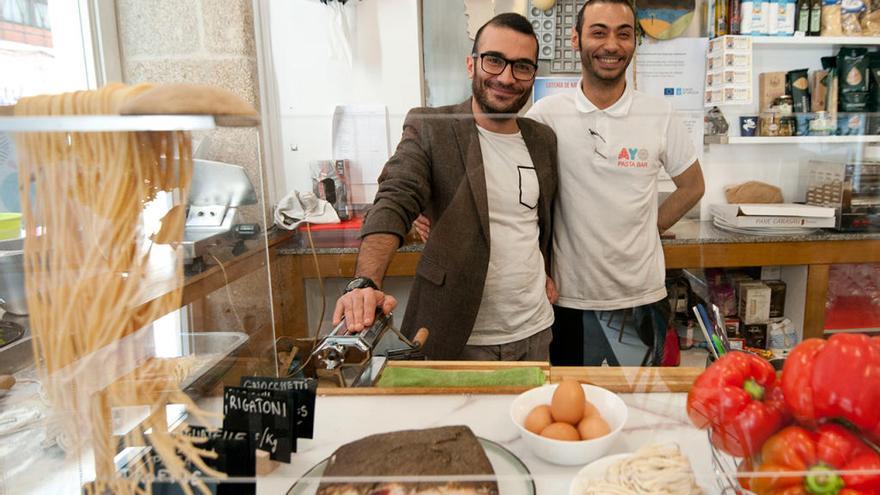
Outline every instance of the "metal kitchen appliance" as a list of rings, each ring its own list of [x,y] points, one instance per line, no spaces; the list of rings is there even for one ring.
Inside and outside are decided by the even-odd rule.
[[[24,278],[24,238],[0,241],[0,310],[16,315],[27,315],[27,307]]]
[[[199,159],[194,159],[192,182],[189,194],[187,217],[184,229],[183,251],[184,263],[188,265],[196,264],[203,265],[203,255],[207,254],[210,248],[221,243],[235,226],[238,206],[257,204],[256,192],[244,168],[240,166],[226,163]]]
[[[880,161],[859,161],[831,162],[812,160],[808,164],[804,178],[806,182],[805,200],[807,204],[835,208],[837,218],[836,229],[844,231],[880,231]]]
[[[420,351],[428,336],[428,329],[422,327],[411,341],[392,325],[392,314],[383,314],[378,310],[373,326],[359,333],[347,334],[344,320],[335,327],[330,333],[319,340],[301,368],[311,363],[317,378],[330,380],[343,387],[368,387],[375,383],[388,360],[423,360],[427,357]],[[375,351],[380,341],[387,331],[392,331],[406,347],[386,351],[384,355],[376,355]]]

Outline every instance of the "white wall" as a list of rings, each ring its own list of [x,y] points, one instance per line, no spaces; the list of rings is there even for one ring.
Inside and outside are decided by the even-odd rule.
[[[311,190],[308,164],[312,160],[333,158],[331,151],[331,135],[332,113],[337,104],[381,104],[389,107],[389,145],[392,152],[399,141],[403,119],[407,111],[421,103],[419,29],[418,0],[360,0],[347,2],[344,8],[351,29],[352,64],[331,57],[332,31],[329,27],[329,8],[316,0],[271,0],[270,5],[270,32],[278,84],[282,133],[284,178],[287,190]],[[373,190],[354,190],[354,202],[364,197],[371,198]]]

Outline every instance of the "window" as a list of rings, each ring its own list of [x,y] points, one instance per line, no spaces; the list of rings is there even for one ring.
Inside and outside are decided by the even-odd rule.
[[[52,36],[49,18],[48,0],[0,0],[0,42],[6,41],[28,45],[46,47],[52,47]]]
[[[0,105],[14,104],[20,97],[38,94],[72,91],[94,87],[96,81],[93,58],[92,35],[88,0],[0,0],[0,71],[4,76],[0,81]]]
[[[48,15],[48,0],[3,0],[3,7],[0,16],[3,20],[42,29],[50,29]]]

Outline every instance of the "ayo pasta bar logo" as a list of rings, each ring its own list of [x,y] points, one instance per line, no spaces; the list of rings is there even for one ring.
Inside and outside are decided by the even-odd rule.
[[[649,155],[648,150],[644,149],[623,147],[620,151],[617,158],[618,159],[617,166],[621,168],[647,168]]]

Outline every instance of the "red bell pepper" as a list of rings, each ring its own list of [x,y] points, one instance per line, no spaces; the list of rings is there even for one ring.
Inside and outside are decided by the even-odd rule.
[[[777,385],[775,369],[765,360],[749,353],[732,352],[721,357],[699,376],[688,394],[687,413],[693,424],[699,428],[711,428],[713,445],[734,456],[745,457],[757,451],[768,437],[780,429],[788,419],[781,390]]]
[[[856,334],[835,334],[827,340],[809,339],[794,348],[786,360],[781,380],[786,404],[798,421],[804,424],[815,425],[824,419],[837,418],[845,419],[857,427],[865,434],[876,439],[880,439],[880,338]]]
[[[788,427],[769,438],[761,450],[761,463],[757,465],[753,476],[748,484],[750,490],[760,495],[880,495],[880,456],[847,429],[837,424],[823,424],[813,432],[797,425]]]

